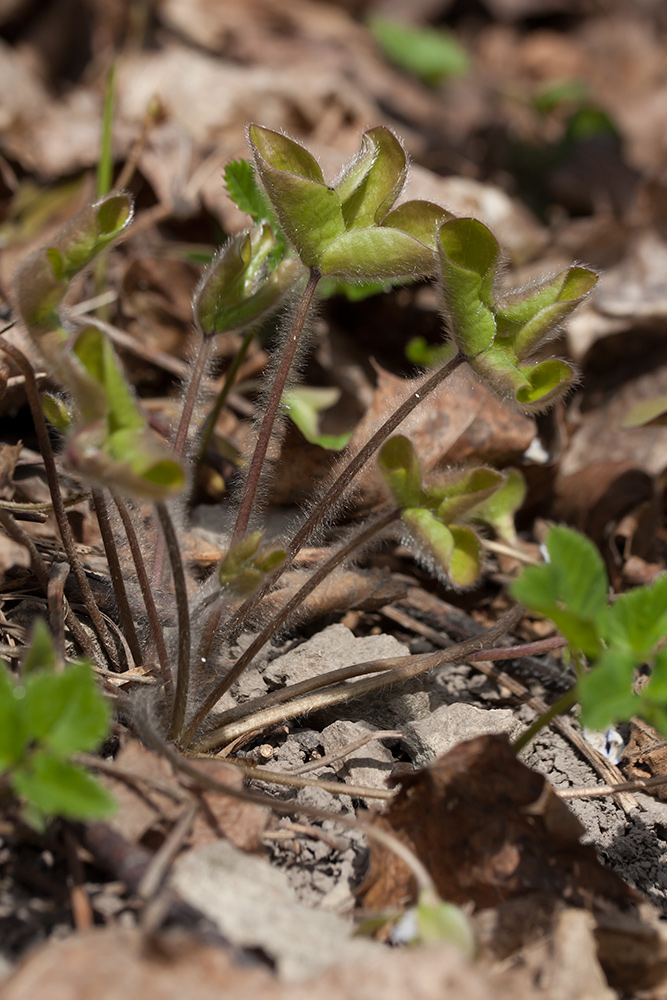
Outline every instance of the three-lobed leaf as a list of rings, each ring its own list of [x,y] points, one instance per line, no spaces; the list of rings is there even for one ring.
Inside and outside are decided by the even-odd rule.
[[[584,536],[567,528],[556,526],[551,528],[547,542],[550,563],[539,567],[528,567],[511,588],[512,595],[528,607],[550,618],[557,626],[571,645],[580,650],[587,656],[595,658],[600,654],[606,627],[608,581],[604,564],[596,547]]]

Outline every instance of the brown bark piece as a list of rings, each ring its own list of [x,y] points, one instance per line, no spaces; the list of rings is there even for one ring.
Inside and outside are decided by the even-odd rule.
[[[542,776],[520,763],[504,737],[490,735],[463,742],[424,770],[400,778],[401,791],[380,820],[409,844],[429,871],[442,898],[458,903],[472,902],[478,908],[493,906],[507,899],[537,892],[562,898],[576,905],[590,906],[601,898],[625,906],[640,898],[616,874],[601,867],[592,847],[578,843],[584,829]],[[403,904],[415,894],[411,876],[401,862],[389,857],[384,850],[372,847],[370,872],[363,900],[365,907],[376,910]]]

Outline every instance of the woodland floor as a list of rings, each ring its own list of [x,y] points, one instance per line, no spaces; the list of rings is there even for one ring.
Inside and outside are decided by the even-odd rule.
[[[356,151],[364,128],[385,123],[404,139],[414,165],[408,192],[488,223],[504,249],[513,286],[580,261],[601,273],[596,291],[562,330],[557,350],[580,366],[581,383],[567,401],[536,420],[511,410],[463,374],[410,418],[409,430],[426,470],[475,462],[522,469],[529,493],[517,521],[523,552],[535,555],[551,521],[573,524],[599,545],[615,592],[653,581],[667,566],[667,428],[659,425],[622,429],[631,406],[667,394],[667,9],[661,0],[339,0],[18,0],[0,4],[0,284],[4,319],[12,321],[12,280],[19,263],[94,197],[106,77],[116,60],[115,162],[137,200],[137,219],[128,236],[107,258],[103,285],[97,272],[75,286],[75,301],[103,306],[110,333],[156,430],[171,434],[192,349],[191,297],[206,258],[247,220],[227,198],[220,173],[228,160],[247,155],[244,126],[251,121],[288,132],[316,153],[329,177]],[[255,780],[250,787],[342,815],[381,810],[389,779],[415,781],[407,833],[420,829],[431,868],[471,916],[479,939],[480,958],[470,965],[450,946],[415,949],[353,934],[360,910],[399,910],[411,901],[412,884],[371,849],[363,834],[333,821],[282,817],[178,780],[166,761],[141,745],[122,716],[102,752],[119,811],[108,824],[55,824],[43,838],[23,826],[11,804],[0,815],[0,991],[4,999],[231,997],[376,999],[667,997],[667,802],[640,792],[545,801],[529,835],[506,816],[499,794],[506,742],[569,686],[567,669],[557,652],[496,663],[451,663],[399,689],[264,731],[229,752],[261,770],[302,775],[304,788]],[[405,545],[387,545],[316,593],[301,621],[268,646],[231,692],[238,703],[315,672],[379,657],[430,652],[489,628],[510,606],[505,586],[522,568],[512,554],[490,550],[482,583],[458,594],[431,580]],[[436,345],[442,336],[434,289],[420,283],[352,302],[339,295],[321,300],[303,370],[305,385],[338,389],[338,402],[323,415],[322,431],[362,436],[416,372],[404,353],[411,337]],[[244,361],[180,534],[193,596],[221,558],[236,474],[251,444],[259,380],[271,352],[273,331],[267,327]],[[583,739],[574,711],[538,736],[521,758],[561,792],[667,773],[667,745],[640,722],[619,728],[624,746],[617,767]],[[1,367],[0,499],[25,503],[49,499],[20,374]],[[374,15],[447,28],[468,54],[468,69],[430,86],[386,60],[367,26]],[[275,464],[266,521],[277,534],[296,518],[336,459],[289,424]],[[0,638],[7,657],[16,659],[36,617],[48,612],[25,549],[0,533]],[[439,755],[474,737],[480,738],[455,823],[428,783],[439,784]],[[97,526],[85,501],[69,509],[81,555],[103,611],[114,614]],[[530,890],[506,899],[499,867],[518,851],[531,868]],[[58,559],[59,537],[51,517],[22,522],[46,557]],[[208,388],[218,385],[241,340],[235,335],[219,338]],[[379,489],[371,471],[345,512],[352,521],[373,507]],[[551,626],[529,616],[502,642],[508,645],[545,638]],[[469,874],[467,854],[447,824],[480,846],[479,871]],[[116,686],[137,699],[152,681],[149,674],[118,679]],[[334,794],[319,783],[343,782],[380,795]],[[223,783],[243,780],[216,758],[213,772]],[[150,121],[146,110],[156,94],[160,112]],[[31,351],[19,327],[8,335]],[[310,549],[303,558],[316,563],[324,550]],[[63,469],[65,492],[78,487]]]

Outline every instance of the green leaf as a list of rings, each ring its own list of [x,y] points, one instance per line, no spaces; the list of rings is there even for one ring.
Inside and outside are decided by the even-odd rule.
[[[608,630],[608,639],[622,648],[632,652],[640,660],[645,660],[661,639],[667,637],[667,575],[663,575],[650,586],[639,587],[619,596],[609,609]]]
[[[437,263],[435,254],[427,246],[401,230],[383,227],[354,229],[341,235],[330,243],[321,255],[320,267],[324,275],[334,275],[349,279],[362,281],[419,276],[434,273]]]
[[[483,552],[478,536],[470,527],[451,526],[451,531],[454,542],[454,547],[450,558],[449,575],[452,583],[458,587],[470,587],[476,582],[480,575],[482,567]]]
[[[640,710],[641,699],[633,693],[632,687],[637,661],[633,654],[611,647],[604,650],[596,665],[580,679],[577,686],[578,696],[582,711],[581,720],[583,725],[593,729],[604,730],[612,723],[628,720]]]
[[[285,561],[286,555],[284,550],[274,547],[262,550],[260,549],[263,539],[263,531],[256,531],[234,544],[221,560],[219,571],[219,581],[221,586],[237,596],[247,598],[259,588],[270,573]]]
[[[594,287],[598,279],[596,273],[581,267],[570,269],[565,276],[561,291],[554,302],[545,306],[528,319],[514,337],[514,349],[518,358],[522,359],[530,355],[574,309],[578,306]]]
[[[26,730],[21,709],[21,699],[25,689],[21,686],[16,686],[6,663],[0,660],[0,775],[22,758],[29,739],[29,735]]]
[[[332,407],[340,397],[340,390],[335,387],[322,388],[306,386],[301,386],[287,391],[283,394],[282,403],[283,409],[302,434],[306,440],[328,450],[339,451],[345,447],[352,432],[347,432],[337,435],[320,434],[319,423],[319,413]]]
[[[53,754],[64,757],[78,751],[94,750],[106,736],[109,720],[109,706],[98,690],[92,670],[88,663],[80,662],[68,666],[60,675],[49,669],[35,670],[27,678],[25,684],[25,695],[22,704],[26,728],[31,738],[50,750]]]
[[[643,689],[641,695],[642,700],[647,702],[656,703],[667,706],[667,647],[664,647],[655,654],[653,669],[648,683]],[[643,710],[638,713],[643,715]]]
[[[499,257],[498,243],[488,229],[475,219],[452,219],[442,226],[439,237],[440,258],[443,282],[442,297],[446,316],[451,326],[451,335],[460,350],[468,357],[474,357],[492,345],[496,335],[496,321],[491,307],[495,272]]]
[[[566,362],[556,359],[549,359],[535,365],[529,366],[520,366],[520,372],[529,380],[529,386],[523,386],[517,390],[516,395],[517,402],[526,409],[538,410],[543,408],[567,392],[576,381],[577,373],[573,366]]]
[[[512,597],[551,619],[573,647],[581,650],[586,656],[595,659],[601,651],[601,639],[606,635],[608,581],[605,568],[597,548],[583,535],[566,527],[553,526],[546,541],[551,563],[540,567],[528,567],[511,588]]]
[[[437,517],[447,523],[464,517],[483,500],[489,497],[504,484],[504,476],[495,469],[482,466],[451,472],[437,480],[425,490],[427,505],[437,510]]]
[[[268,166],[279,172],[285,172],[319,184],[325,184],[321,168],[313,156],[303,146],[284,134],[252,123],[248,129],[249,142],[260,164]]]
[[[421,504],[423,498],[421,486],[421,472],[417,456],[409,439],[401,435],[396,435],[388,440],[381,448],[378,457],[379,469],[392,494],[395,501],[399,507],[413,507]]]
[[[419,200],[406,201],[385,215],[381,223],[382,227],[387,227],[404,231],[415,238],[435,252],[438,248],[438,232],[442,225],[453,218],[452,214],[440,206],[431,202]]]
[[[82,768],[42,752],[34,753],[29,762],[14,771],[11,776],[11,783],[17,795],[26,800],[30,807],[47,817],[58,815],[68,819],[81,820],[101,819],[115,812],[116,806],[110,794]]]
[[[435,85],[446,77],[462,75],[469,70],[469,58],[465,50],[451,33],[438,29],[428,27],[424,28],[387,18],[377,16],[370,19],[369,26],[374,37],[388,59],[400,68],[417,76],[428,84]]]
[[[44,393],[41,397],[42,410],[46,419],[58,430],[63,434],[71,430],[73,421],[73,414],[65,401],[48,393]]]
[[[364,132],[359,160],[363,165],[363,175],[347,197],[343,198],[340,184],[335,185],[342,202],[342,211],[346,229],[369,227],[380,222],[390,209],[405,184],[408,166],[407,155],[401,143],[391,131],[383,125]],[[343,191],[350,187],[344,175],[342,183]],[[368,165],[368,147],[374,152]]]
[[[231,161],[225,166],[223,174],[226,188],[229,196],[239,209],[249,215],[255,223],[259,223],[270,220],[275,217],[269,202],[257,182],[254,167],[250,162],[244,159]]]
[[[193,306],[194,315],[204,335],[209,336],[233,330],[241,330],[258,323],[281,304],[284,297],[303,272],[303,265],[294,257],[284,258],[272,271],[267,265],[276,245],[271,227],[265,223],[249,231],[238,234],[218,253],[204,275],[195,294]]]
[[[516,533],[514,523],[514,518],[517,510],[521,507],[526,495],[526,483],[524,477],[518,469],[512,468],[504,471],[505,483],[488,497],[477,504],[469,511],[469,515],[474,521],[479,521],[492,527],[499,537],[503,538],[511,544],[516,542]]]
[[[443,570],[446,576],[449,572],[450,562],[455,543],[451,530],[437,519],[430,511],[422,508],[409,508],[402,511],[402,518],[417,545],[420,558],[424,559],[427,563],[432,562],[436,568]]]

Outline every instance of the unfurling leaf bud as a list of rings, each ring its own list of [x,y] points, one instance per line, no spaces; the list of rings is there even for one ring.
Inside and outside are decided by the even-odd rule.
[[[286,557],[286,552],[278,548],[259,549],[263,539],[263,531],[257,531],[233,545],[222,559],[219,569],[219,581],[221,586],[237,597],[246,598],[256,592],[270,573],[282,565]]]
[[[254,325],[279,306],[283,298],[304,270],[302,265],[295,257],[285,257],[271,272],[268,259],[276,244],[270,225],[265,223],[251,230],[238,234],[221,250],[203,276],[195,295],[193,306],[195,320],[205,336],[209,336]]]

